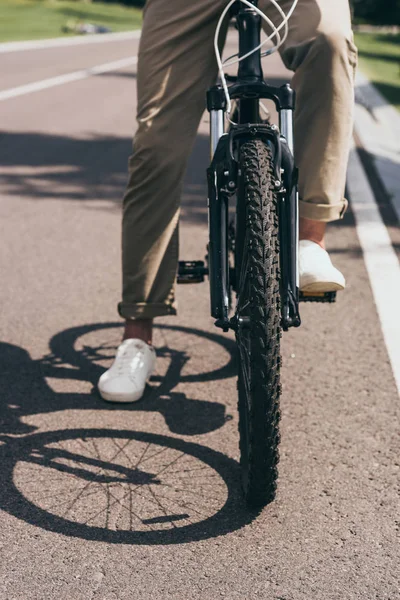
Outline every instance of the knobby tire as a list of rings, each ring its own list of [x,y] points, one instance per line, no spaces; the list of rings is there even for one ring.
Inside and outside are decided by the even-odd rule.
[[[236,245],[237,317],[248,324],[238,328],[236,334],[239,362],[238,393],[239,426],[242,482],[246,501],[251,507],[259,508],[271,502],[275,496],[278,460],[279,430],[280,367],[281,363],[280,348],[281,324],[279,284],[279,246],[277,196],[274,192],[273,161],[271,148],[260,139],[243,143],[240,152],[240,162],[236,233]]]

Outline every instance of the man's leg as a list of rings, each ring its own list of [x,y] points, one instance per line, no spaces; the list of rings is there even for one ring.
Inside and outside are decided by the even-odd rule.
[[[215,78],[216,66],[213,49],[213,37],[223,1],[210,0],[194,3],[183,0],[149,0],[146,6],[139,54],[138,77],[138,128],[134,141],[134,152],[129,161],[130,178],[124,200],[122,244],[123,250],[123,297],[119,307],[120,315],[127,320],[126,337],[149,337],[148,321],[158,316],[176,313],[174,286],[178,256],[178,226],[181,186],[187,159],[190,152],[205,105],[205,91]],[[131,323],[131,319],[146,320],[142,334],[140,322]]]
[[[299,187],[301,200],[300,216],[306,219],[327,222],[341,218],[347,206],[344,194],[346,171],[353,124],[354,80],[357,52],[353,42],[349,4],[348,0],[300,0],[289,22],[289,35],[280,53],[287,67],[295,71],[292,84],[296,92],[295,133],[295,153],[300,176]],[[291,6],[291,0],[286,0],[280,4],[285,11]]]
[[[328,255],[308,242],[325,248],[324,236],[327,222],[343,217],[347,204],[344,195],[346,171],[353,121],[354,72],[357,60],[357,51],[353,42],[349,4],[348,0],[300,0],[289,22],[289,35],[280,53],[287,67],[295,72],[292,83],[296,93],[296,105],[294,131],[296,162],[299,168],[300,224],[300,268],[311,259],[310,266],[320,272],[326,271],[328,279],[336,277],[337,289],[344,287],[344,278],[331,264]],[[293,0],[283,0],[280,4],[284,11],[288,12]],[[275,23],[282,21],[274,9],[267,9]],[[317,269],[320,261],[321,269]]]
[[[129,180],[123,204],[122,256],[123,260],[123,295],[119,308],[120,315],[126,319],[124,341],[119,348],[113,365],[99,380],[99,390],[104,399],[112,401],[136,401],[142,396],[146,381],[154,368],[155,354],[150,344],[152,340],[152,321],[154,317],[176,313],[174,288],[178,257],[178,226],[181,185],[187,161],[205,105],[205,92],[216,78],[216,65],[212,38],[225,0],[203,0],[197,3],[184,0],[147,0],[139,52],[138,75],[138,127],[133,146],[134,150],[129,162]]]

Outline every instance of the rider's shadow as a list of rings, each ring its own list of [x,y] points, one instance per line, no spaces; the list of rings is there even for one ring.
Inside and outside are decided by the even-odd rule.
[[[145,411],[158,412],[162,414],[171,432],[183,435],[204,434],[222,427],[230,417],[226,413],[224,404],[204,400],[188,398],[185,393],[173,391],[182,377],[182,371],[189,358],[188,353],[162,346],[158,351],[158,356],[170,359],[166,374],[161,377],[154,377],[141,402],[130,404],[110,404],[102,402],[94,386],[92,393],[56,393],[48,384],[45,378],[70,379],[95,383],[104,369],[96,361],[108,357],[109,346],[86,346],[81,350],[75,349],[73,342],[77,336],[99,329],[114,327],[117,324],[104,324],[84,326],[67,330],[56,335],[50,342],[51,354],[34,361],[25,349],[8,343],[0,343],[0,388],[1,392],[0,413],[0,433],[20,435],[35,431],[35,427],[25,424],[22,420],[25,416],[73,409]],[[214,338],[230,352],[231,360],[223,368],[204,376],[198,375],[194,380],[203,381],[234,376],[233,347],[229,339],[213,334],[188,329],[187,332]]]

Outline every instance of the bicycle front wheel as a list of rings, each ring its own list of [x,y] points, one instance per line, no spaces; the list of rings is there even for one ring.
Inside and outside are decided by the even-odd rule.
[[[273,159],[270,147],[260,139],[246,143],[241,146],[237,210],[235,255],[237,290],[237,303],[236,316],[238,325],[236,335],[239,362],[238,395],[239,426],[242,480],[245,496],[249,506],[262,507],[274,499],[276,487],[279,437],[280,355],[281,321],[279,283],[279,249],[277,199],[274,192]]]

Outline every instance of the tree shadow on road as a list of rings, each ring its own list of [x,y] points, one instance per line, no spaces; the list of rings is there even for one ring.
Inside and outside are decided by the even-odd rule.
[[[2,181],[2,195],[25,199],[57,201],[63,200],[84,202],[88,210],[120,210],[122,200],[128,175],[128,159],[132,152],[132,136],[122,137],[94,134],[79,138],[40,132],[18,132],[0,131],[0,158]],[[197,136],[194,147],[188,161],[182,195],[181,221],[185,223],[207,225],[207,195],[206,172],[209,162],[209,136],[200,132]],[[122,71],[103,75],[108,76],[131,77],[131,74]],[[268,80],[271,85],[282,85],[286,79],[273,78]]]
[[[128,174],[128,158],[132,152],[132,138],[94,135],[84,139],[52,134],[8,132],[2,131],[0,135],[0,161],[2,173],[2,195],[32,200],[69,201],[85,202],[88,210],[120,210]],[[186,222],[207,223],[207,193],[205,173],[208,159],[208,136],[198,135],[194,149],[188,164],[188,170],[184,185],[182,200],[182,220]]]
[[[68,200],[107,200],[120,204],[127,177],[127,165],[128,157],[132,150],[132,141],[130,137],[122,138],[94,135],[85,139],[81,139],[54,134],[7,132],[2,131],[0,135],[1,142],[0,161],[2,165],[2,184],[3,194],[31,199]]]

